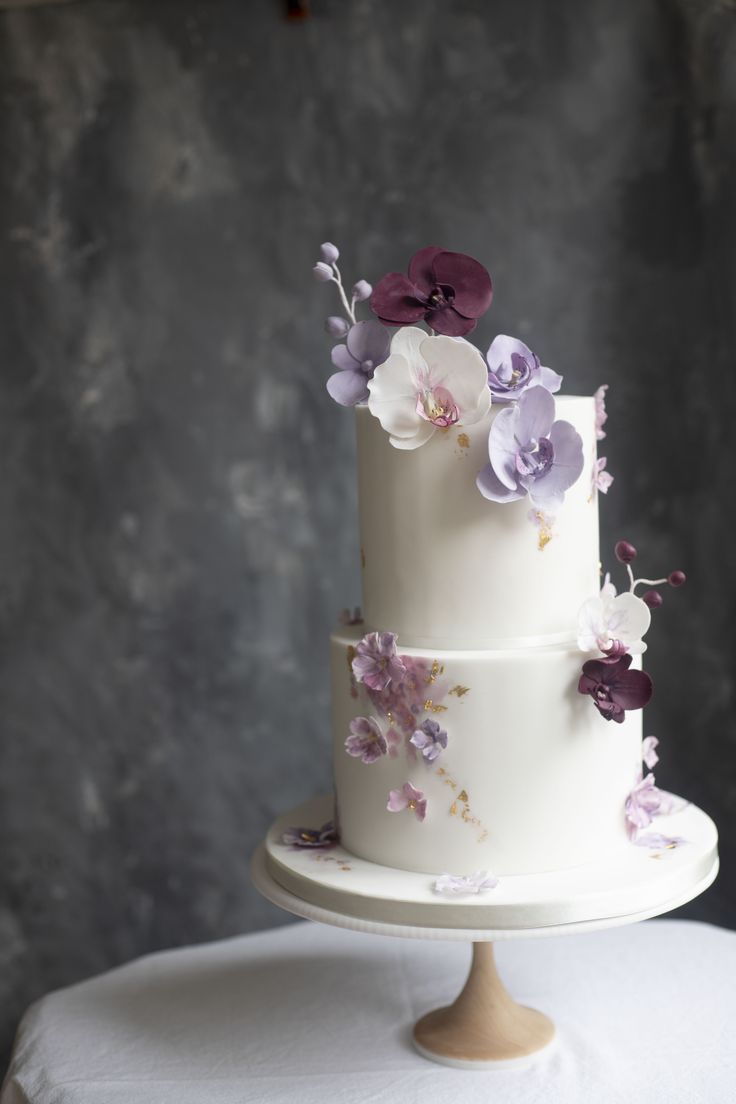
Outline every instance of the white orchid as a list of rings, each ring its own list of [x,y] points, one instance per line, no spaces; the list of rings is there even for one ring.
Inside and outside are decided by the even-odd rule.
[[[439,428],[476,423],[488,413],[491,403],[485,362],[476,348],[465,340],[444,336],[431,336],[417,327],[402,327],[392,338],[390,356],[375,369],[373,377],[368,383],[370,411],[390,435],[390,443],[397,448],[411,450],[423,445]]]
[[[642,654],[647,648],[642,639],[651,624],[651,613],[646,603],[630,591],[617,595],[615,587],[607,574],[599,596],[588,599],[581,608],[578,617],[578,646],[582,652],[608,652],[617,641],[631,654]]]

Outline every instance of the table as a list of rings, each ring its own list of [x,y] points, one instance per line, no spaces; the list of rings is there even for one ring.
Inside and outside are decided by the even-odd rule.
[[[591,1104],[618,1104],[644,1098],[648,1104],[730,1104],[736,1095],[736,933],[687,921],[655,920],[627,928],[498,945],[499,969],[516,998],[554,1016],[560,1035],[558,1047],[528,1070],[463,1071],[428,1063],[412,1050],[408,1027],[423,1011],[453,999],[470,957],[464,944],[388,938],[302,922],[213,944],[160,953],[43,998],[23,1018],[0,1104],[345,1104],[430,1104],[435,1098],[446,1104]]]

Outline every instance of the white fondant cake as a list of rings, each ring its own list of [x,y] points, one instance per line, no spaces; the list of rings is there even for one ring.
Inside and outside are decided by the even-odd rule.
[[[484,356],[466,337],[492,302],[491,277],[475,259],[430,245],[410,258],[407,275],[392,271],[373,289],[361,279],[347,296],[334,243],[323,243],[313,275],[337,288],[344,315],[327,318],[327,331],[336,339],[327,391],[340,405],[356,407],[363,616],[349,614],[331,638],[335,823],[289,827],[279,844],[288,850],[328,850],[335,845],[377,867],[436,876],[432,892],[456,897],[490,893],[506,876],[539,875],[602,861],[633,845],[648,846],[647,828],[669,803],[643,770],[657,763],[656,739],[642,740],[642,709],[652,695],[652,682],[640,663],[652,610],[663,603],[657,585],[682,586],[681,570],[655,580],[634,578],[635,547],[619,540],[614,555],[628,574],[628,589],[619,593],[599,565],[598,500],[613,481],[597,451],[606,418],[604,385],[591,398],[558,395],[562,380],[520,339],[498,334]],[[355,305],[368,298],[376,320],[357,321]],[[683,841],[654,834],[656,846],[677,848]]]

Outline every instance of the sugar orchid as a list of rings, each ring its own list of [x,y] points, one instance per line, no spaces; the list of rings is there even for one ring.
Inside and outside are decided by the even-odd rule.
[[[380,321],[387,325],[402,326],[423,320],[437,333],[452,336],[461,336],[473,331],[476,321],[489,307],[492,299],[492,282],[487,270],[474,258],[432,246],[416,252],[409,263],[408,276],[394,272],[387,275],[378,282],[372,295],[370,306]]]
[[[531,503],[545,511],[562,505],[565,492],[579,479],[583,466],[583,450],[580,436],[571,424],[563,420],[555,421],[555,401],[549,391],[539,385],[522,393],[517,403],[506,407],[496,415],[489,433],[489,462],[477,476],[477,486],[485,498],[497,502],[512,502],[528,495]]]
[[[559,391],[563,377],[552,370],[541,365],[539,358],[521,340],[505,335],[498,335],[493,341],[486,355],[488,370],[488,383],[495,402],[508,402],[518,398],[525,391],[537,384],[552,393]]]
[[[650,627],[651,613],[645,602],[630,591],[617,595],[615,587],[607,576],[598,596],[586,600],[578,614],[578,646],[582,652],[594,652],[611,653],[617,642],[630,654],[640,654],[647,649],[642,639]]]
[[[578,686],[578,693],[592,696],[594,704],[603,718],[621,724],[625,716],[625,712],[643,708],[651,698],[653,690],[652,680],[645,672],[638,670],[629,670],[633,657],[627,653],[613,658],[593,659],[584,663]]]
[[[339,343],[332,349],[331,359],[338,371],[329,377],[326,386],[331,397],[341,405],[351,406],[368,400],[368,382],[372,377],[376,367],[385,361],[389,354],[391,338],[387,329],[374,321],[360,321],[348,329],[345,344]]]
[[[442,336],[430,336],[418,327],[404,327],[392,339],[390,356],[377,368],[368,384],[370,410],[389,434],[391,444],[396,448],[412,450],[427,442],[439,428],[476,423],[488,413],[491,401],[485,364],[479,352],[468,342]]]

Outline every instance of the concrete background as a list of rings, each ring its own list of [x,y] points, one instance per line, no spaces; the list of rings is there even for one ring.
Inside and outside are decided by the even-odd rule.
[[[0,12],[0,736],[0,1046],[7,1048],[19,1015],[31,998],[155,948],[211,939],[286,920],[248,887],[247,858],[275,813],[329,785],[326,637],[340,607],[359,600],[351,417],[325,395],[329,345],[321,329],[329,295],[308,274],[321,239],[341,243],[350,276],[376,279],[429,242],[472,253],[488,264],[497,295],[476,336],[484,349],[496,331],[523,335],[564,378],[568,393],[610,383],[608,457],[616,482],[603,507],[603,549],[626,535],[652,572],[683,566],[690,582],[658,615],[647,660],[658,689],[645,723],[663,742],[658,780],[710,809],[723,830],[725,869],[715,887],[681,914],[735,924],[736,734],[734,730],[734,236],[736,232],[736,17],[731,3],[471,0],[314,0],[311,20],[289,24],[277,0],[154,3],[92,0]]]

